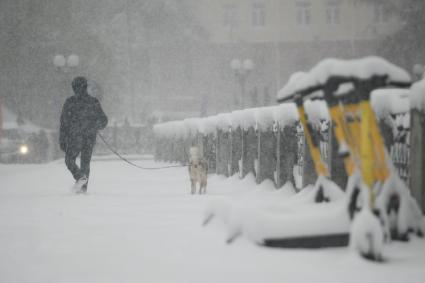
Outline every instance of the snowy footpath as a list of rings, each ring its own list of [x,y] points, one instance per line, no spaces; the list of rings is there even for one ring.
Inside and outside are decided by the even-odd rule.
[[[0,282],[44,282],[91,282],[215,282],[328,282],[362,282],[425,282],[425,240],[415,238],[409,243],[393,242],[385,248],[386,263],[376,263],[363,260],[347,248],[336,248],[317,250],[272,249],[258,246],[242,237],[230,245],[225,243],[225,232],[219,220],[213,220],[210,225],[203,227],[202,222],[205,209],[211,200],[225,197],[242,198],[254,194],[256,198],[285,197],[285,193],[276,193],[267,183],[257,186],[250,180],[225,179],[217,176],[210,176],[207,195],[191,195],[187,168],[172,168],[164,170],[143,171],[129,166],[120,161],[101,160],[93,162],[88,195],[75,195],[70,192],[72,180],[62,160],[45,165],[0,165]],[[137,162],[145,166],[159,166],[160,164],[147,160]]]

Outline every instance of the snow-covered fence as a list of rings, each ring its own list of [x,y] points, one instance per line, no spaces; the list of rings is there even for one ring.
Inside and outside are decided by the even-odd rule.
[[[294,170],[299,163],[298,158],[304,159],[304,156],[299,154],[298,139],[296,128],[298,121],[298,113],[294,104],[289,103],[271,107],[255,108],[235,111],[231,113],[225,113],[205,118],[188,119],[181,121],[175,121],[158,124],[154,126],[154,131],[156,140],[155,159],[159,161],[186,163],[188,158],[189,146],[198,145],[209,163],[210,172],[230,176],[237,173],[241,179],[250,173],[255,174],[256,180],[259,184],[266,179],[271,179],[279,188],[289,180],[295,185],[301,182],[295,182],[294,174],[300,170]]]

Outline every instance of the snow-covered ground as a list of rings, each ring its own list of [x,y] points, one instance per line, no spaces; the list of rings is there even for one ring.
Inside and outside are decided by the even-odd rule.
[[[275,192],[269,184],[256,185],[250,180],[225,179],[219,176],[210,176],[207,195],[189,195],[190,188],[186,168],[172,168],[164,170],[143,171],[129,166],[120,161],[100,160],[92,162],[92,173],[88,195],[75,195],[70,192],[72,180],[62,160],[45,165],[0,165],[0,282],[214,282],[357,282],[425,282],[425,240],[415,238],[409,243],[393,242],[385,248],[386,263],[375,263],[363,260],[347,248],[336,248],[317,250],[296,250],[263,248],[241,237],[230,245],[225,243],[226,234],[220,221],[214,220],[206,228],[201,225],[205,210],[211,200],[229,197],[233,200],[248,198],[267,201],[291,197],[285,192]],[[161,165],[149,160],[144,160],[137,163],[147,166],[157,166]]]

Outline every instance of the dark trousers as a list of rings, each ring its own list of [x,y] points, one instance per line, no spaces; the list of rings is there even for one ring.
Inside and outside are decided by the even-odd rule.
[[[66,149],[65,158],[65,163],[67,167],[73,176],[75,180],[77,180],[84,176],[89,177],[90,169],[90,163],[93,150],[96,140],[96,136],[90,137],[86,137],[73,137],[70,141]],[[76,159],[80,153],[81,154],[80,159],[80,168],[76,163]]]

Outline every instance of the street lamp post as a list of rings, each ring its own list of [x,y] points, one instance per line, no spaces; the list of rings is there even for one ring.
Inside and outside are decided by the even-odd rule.
[[[241,90],[240,97],[240,107],[243,109],[245,106],[245,86],[247,77],[249,74],[254,68],[254,64],[252,60],[250,59],[244,59],[243,61],[239,59],[232,59],[230,63],[231,68],[235,73],[235,75],[240,85]]]
[[[64,55],[60,54],[58,54],[54,56],[53,61],[54,66],[57,67],[58,70],[61,70],[66,73],[67,72],[71,69],[69,68],[77,67],[79,64],[79,56],[75,54],[72,54],[67,57],[67,59]]]

